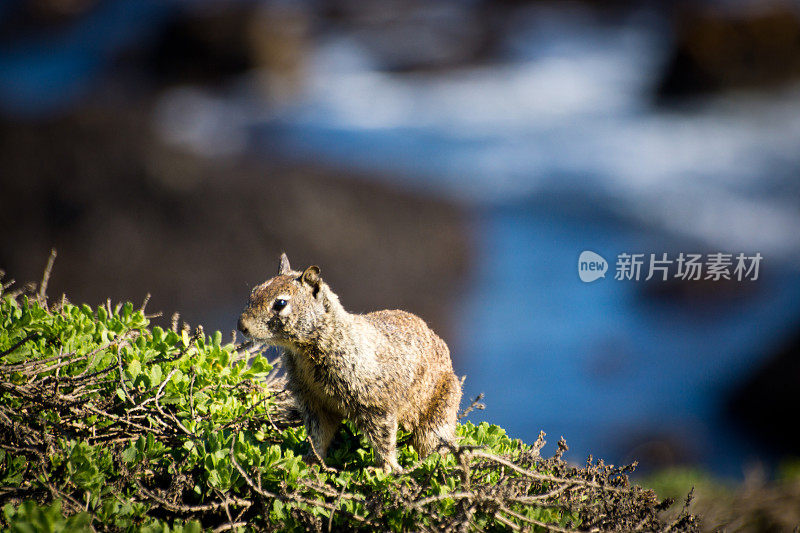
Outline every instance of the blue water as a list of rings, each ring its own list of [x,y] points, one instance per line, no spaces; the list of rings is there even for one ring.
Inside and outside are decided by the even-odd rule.
[[[480,217],[478,264],[458,314],[460,327],[455,351],[461,362],[459,370],[467,374],[466,393],[473,398],[478,392],[486,393],[487,409],[472,418],[501,424],[511,435],[531,441],[543,429],[553,444],[562,435],[568,440],[571,459],[581,461],[590,453],[613,462],[636,459],[632,443],[644,437],[683,439],[690,456],[725,474],[738,475],[749,460],[765,457],[722,422],[721,403],[727,393],[796,327],[800,311],[800,275],[769,264],[755,288],[733,304],[723,301],[693,308],[684,303],[653,300],[643,296],[644,282],[614,280],[613,273],[588,285],[578,280],[577,260],[581,250],[594,250],[611,262],[620,252],[670,253],[676,244],[658,234],[646,233],[607,217],[582,218],[559,214],[555,209],[521,204],[485,210]]]

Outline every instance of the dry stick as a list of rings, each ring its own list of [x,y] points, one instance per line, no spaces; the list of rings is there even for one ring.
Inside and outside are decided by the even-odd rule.
[[[474,501],[469,505],[465,507],[465,502],[462,501],[462,508],[464,508],[464,516],[465,518],[460,525],[459,532],[463,533],[467,533],[469,530],[472,522],[472,518],[474,515],[477,507]]]
[[[84,408],[98,415],[105,416],[119,422],[146,432],[151,432],[153,428],[148,428],[127,419],[99,409],[87,404]]]
[[[444,447],[448,448],[456,457],[461,471],[461,479],[465,489],[469,491],[471,482],[470,477],[470,471],[468,463],[468,457],[464,456],[474,447],[460,446],[439,436],[439,448]]]
[[[551,476],[523,469],[509,461],[499,456],[478,451],[469,452],[474,457],[479,457],[505,465],[518,473],[536,480],[547,481],[563,484],[567,484],[572,483],[597,488],[602,490],[618,492],[624,492],[625,489],[608,485],[605,485],[590,481],[584,480],[571,480],[555,476]]]
[[[11,353],[17,349],[28,341],[35,337],[38,337],[40,334],[32,332],[6,350],[0,353],[0,357],[3,357]],[[4,367],[19,366],[19,364],[15,365],[4,365],[0,366],[0,370],[2,372]]]
[[[476,494],[472,492],[456,492],[452,493],[448,493],[426,497],[414,503],[414,506],[422,511],[422,507],[429,504],[447,499],[472,499],[476,497]]]
[[[172,420],[180,430],[186,434],[186,435],[194,437],[196,435],[187,429],[172,413],[165,413],[160,405],[159,399],[162,395],[162,392],[167,383],[178,370],[177,366],[170,372],[160,386],[155,397],[155,405],[160,414],[164,417]]]
[[[57,255],[56,249],[52,248],[48,259],[39,288],[37,296],[37,301],[47,310],[46,297],[46,292],[53,265]]]
[[[267,498],[278,498],[278,495],[264,490],[261,487],[260,478],[259,483],[257,488],[252,479],[244,470],[235,459],[234,450],[235,437],[231,439],[231,444],[229,456],[233,465],[248,484],[248,485],[260,495]]]
[[[502,523],[508,527],[516,531],[521,531],[522,529],[521,527],[502,516],[499,511],[494,514],[495,520]]]
[[[233,523],[227,523],[217,527],[213,530],[213,533],[219,533],[225,531],[247,526],[249,524],[244,521]]]
[[[273,430],[277,431],[281,431],[279,429],[272,419],[269,409],[266,409],[266,413],[268,421]]]
[[[103,374],[107,374],[115,370],[115,366],[112,362],[108,366],[100,370],[87,374],[82,373],[76,376],[68,376],[58,377],[57,381],[62,383],[65,382],[71,382],[83,380],[86,380],[103,375]],[[87,367],[84,371],[85,372],[91,367],[88,364]],[[63,365],[59,365],[59,369]]]
[[[339,472],[336,469],[329,467],[325,464],[323,459],[318,452],[315,447],[309,434],[306,439],[309,442],[311,451],[315,457],[319,462],[319,465],[321,469],[329,473],[335,473]]]
[[[166,509],[175,512],[189,513],[211,511],[217,510],[231,503],[243,507],[249,507],[253,505],[253,502],[243,499],[229,496],[223,501],[200,505],[192,505],[174,504],[150,491],[149,489],[145,488],[139,479],[135,479],[134,481],[141,492],[148,498],[156,502]]]
[[[567,490],[575,486],[578,483],[573,482],[569,483],[566,483],[546,493],[534,496],[524,496],[511,498],[512,501],[523,504],[529,504],[538,503],[558,495]]]
[[[214,489],[220,499],[221,498],[223,502],[223,508],[225,512],[228,519],[228,523],[231,527],[232,530],[236,527],[233,525],[234,521],[230,512],[229,505],[228,507],[227,501],[218,489]]]
[[[151,297],[151,293],[147,293],[140,308],[140,310],[143,314],[144,313],[147,305]]]
[[[470,404],[463,412],[458,415],[458,420],[465,418],[470,412],[476,409],[481,410],[485,409],[485,404],[479,402],[484,398],[484,393],[480,393],[476,398],[474,398]]]
[[[31,361],[31,365],[23,365],[30,368],[19,372],[23,375],[34,375],[53,371],[65,366],[76,363],[83,359],[88,359],[89,353],[78,357],[71,358],[65,361],[60,361],[48,367],[43,367],[37,368],[38,362]],[[83,378],[81,375],[72,377],[73,376],[58,377],[57,380],[69,380],[76,381]],[[42,379],[44,380],[48,378],[56,378],[56,376],[44,376]],[[62,359],[64,356],[57,356],[58,359]]]
[[[323,494],[326,496],[337,498],[356,499],[361,497],[350,493],[339,493],[329,488],[325,485],[320,484],[306,479],[299,478],[297,481],[312,490],[314,490]]]
[[[332,531],[333,520],[335,512],[332,510],[329,515],[327,527],[328,532],[331,533]],[[335,506],[338,509],[341,504],[341,500],[343,495],[345,491],[345,486],[342,486],[337,499]]]
[[[234,520],[237,522],[239,522],[246,512],[247,510],[247,508],[242,507],[237,514]]]
[[[172,377],[179,369],[175,367],[168,373],[167,377],[163,380],[158,389],[155,396],[156,402],[163,395],[163,391],[166,385]]]

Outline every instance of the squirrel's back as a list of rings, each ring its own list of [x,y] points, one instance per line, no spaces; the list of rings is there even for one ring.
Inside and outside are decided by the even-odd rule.
[[[402,310],[382,310],[362,315],[364,319],[377,329],[384,337],[389,348],[387,353],[380,352],[376,355],[383,356],[395,353],[408,362],[418,361],[425,364],[432,364],[441,363],[448,369],[453,370],[447,346],[443,340],[418,316]]]

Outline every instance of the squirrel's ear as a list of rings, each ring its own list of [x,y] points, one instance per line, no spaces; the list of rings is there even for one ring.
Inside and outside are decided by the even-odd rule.
[[[291,269],[287,255],[283,252],[280,257],[280,262],[279,275],[286,275],[290,273]]]
[[[321,280],[319,267],[315,266],[308,266],[302,274],[300,278],[301,283],[304,283],[310,286],[313,290],[314,297],[316,295],[320,286]]]

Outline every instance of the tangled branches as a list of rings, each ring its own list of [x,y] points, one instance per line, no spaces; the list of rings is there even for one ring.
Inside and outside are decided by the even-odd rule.
[[[399,460],[406,470],[397,476],[372,468],[372,450],[350,424],[342,425],[323,466],[306,464],[300,457],[308,450],[305,434],[276,365],[265,360],[255,345],[222,344],[219,332],[208,338],[199,327],[193,334],[174,319],[172,329],[150,328],[143,308],[134,311],[132,304],[75,307],[64,300],[50,309],[43,293],[32,290],[0,295],[0,504],[12,504],[5,521],[23,523],[33,506],[61,502],[57,517],[83,517],[89,529],[115,531],[167,524],[173,528],[200,526],[217,531],[241,529],[280,530],[303,528],[314,531],[369,530],[462,531],[491,529],[571,531],[628,530],[659,531],[696,529],[696,519],[684,511],[672,523],[664,523],[660,513],[670,502],[658,502],[653,493],[628,483],[629,468],[590,462],[581,469],[562,460],[566,445],[562,440],[554,457],[543,458],[544,434],[532,446],[508,438],[498,426],[460,424],[458,445],[441,444],[440,452],[419,461],[405,434],[400,435]]]

